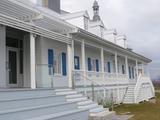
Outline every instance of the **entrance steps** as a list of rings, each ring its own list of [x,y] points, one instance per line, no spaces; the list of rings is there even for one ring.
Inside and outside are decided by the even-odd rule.
[[[86,97],[87,96],[83,96],[80,92],[79,94],[76,90],[69,89],[69,88],[67,89],[59,89],[55,90],[55,94],[58,95],[65,95],[66,97],[66,101],[71,102],[76,102],[78,106],[78,108],[89,110],[89,116],[90,116],[89,120],[93,120],[93,117],[94,119],[96,115],[98,117],[96,118],[100,118],[98,119],[101,120],[101,118],[107,118],[108,114],[109,115],[113,113],[108,111],[110,110],[106,108],[103,108],[103,106],[99,105]]]
[[[128,86],[128,89],[124,99],[123,103],[129,104],[133,104],[134,102],[134,92],[135,84],[132,84]]]
[[[0,120],[74,120],[72,119],[79,120],[88,120],[88,116],[89,112],[87,109],[78,108],[77,103],[78,102],[70,101],[66,101],[66,96],[64,95],[56,95],[54,90],[52,89],[45,89],[29,90],[25,89],[21,90],[16,90],[10,89],[12,90],[0,90]]]

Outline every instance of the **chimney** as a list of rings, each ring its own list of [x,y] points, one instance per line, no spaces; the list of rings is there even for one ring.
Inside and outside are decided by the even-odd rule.
[[[62,12],[61,11],[60,6],[60,0],[42,0],[42,6],[46,7],[58,13]]]

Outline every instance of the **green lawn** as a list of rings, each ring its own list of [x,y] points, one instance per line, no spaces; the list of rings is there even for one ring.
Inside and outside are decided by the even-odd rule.
[[[118,113],[116,114],[130,114],[135,116],[129,120],[160,120],[160,92],[158,93],[157,91],[156,96],[156,103],[153,103],[147,102],[134,105],[121,105],[113,109]]]

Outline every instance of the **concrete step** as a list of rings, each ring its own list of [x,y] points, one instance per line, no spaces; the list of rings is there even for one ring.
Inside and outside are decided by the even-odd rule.
[[[3,110],[16,109],[26,107],[41,106],[39,105],[51,104],[61,102],[65,102],[66,100],[64,96],[58,95],[51,95],[53,96],[48,96],[38,97],[34,96],[36,97],[32,97],[23,99],[13,99],[12,101],[12,99],[4,101],[0,101],[0,111]]]
[[[3,111],[0,111],[0,120],[20,120],[27,119],[39,116],[43,116],[43,115],[56,113],[64,111],[72,110],[73,109],[77,109],[77,105],[74,103],[73,102],[69,103],[63,102],[65,103],[49,104],[34,107],[30,107],[15,109]]]
[[[74,109],[76,110],[72,109],[74,110],[70,110],[63,112],[61,112],[53,114],[46,115],[38,117],[37,117],[30,119],[25,119],[28,120],[88,120],[89,119],[88,116],[89,112],[87,110],[79,109]]]
[[[78,105],[81,106],[93,103],[93,101],[91,100],[86,100],[84,101],[78,102]]]
[[[64,91],[60,92],[56,92],[56,95],[70,95],[77,94],[77,91]]]
[[[38,96],[36,97],[41,97],[45,95],[47,96],[52,95],[56,94],[55,93],[53,89],[38,89],[34,90],[28,89],[7,89],[3,90],[0,90],[0,97],[1,95],[0,100],[1,101],[12,99],[24,99],[29,97],[33,97]]]
[[[90,109],[98,107],[98,104],[97,103],[93,103],[88,105],[82,106],[78,106],[78,108],[87,109],[92,110]]]
[[[67,95],[66,98],[68,99],[72,98],[76,98],[83,97],[83,95],[81,94],[73,94],[71,95]]]
[[[72,89],[68,88],[64,89],[56,89],[55,92],[63,92],[66,91],[64,92],[69,91],[74,91]]]
[[[66,100],[69,102],[78,102],[87,100],[87,97],[79,97],[77,98],[72,98]]]
[[[79,93],[74,91],[74,93],[73,93],[70,91],[63,91],[63,96],[65,93],[66,97],[67,102],[68,101],[77,102],[78,108],[89,110],[90,114],[93,113],[99,113],[103,112],[107,110],[109,113],[109,110],[103,108],[103,106],[101,106],[89,99],[85,96],[83,96],[83,95]],[[56,92],[56,94],[60,93],[61,92]],[[67,94],[68,93],[70,94]]]
[[[99,106],[90,110],[90,113],[97,113],[101,112],[105,110],[103,107],[104,106]]]

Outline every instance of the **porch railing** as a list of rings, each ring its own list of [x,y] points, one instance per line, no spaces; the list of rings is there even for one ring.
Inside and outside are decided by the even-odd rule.
[[[74,70],[73,73],[73,74],[76,73],[82,74],[84,75],[88,78],[96,82],[96,81],[100,84],[108,85],[113,84],[128,84],[129,82],[128,76],[125,74],[108,73],[104,72],[103,74],[103,72],[87,71],[78,70]],[[77,75],[77,86],[78,84],[80,85],[84,84],[83,83],[78,77]]]
[[[117,93],[119,94],[121,93],[118,93],[119,88],[113,88],[107,87],[107,86],[105,82],[100,80],[98,81],[95,79],[91,79],[95,77],[95,76],[100,78],[104,77],[101,75],[103,74],[97,75],[98,73],[93,77],[87,76],[86,72],[82,71],[73,71],[73,84],[74,88],[79,89],[83,92],[86,96],[94,101],[100,102],[99,101],[103,102],[107,102],[111,101],[113,104],[116,103],[122,103],[127,92],[128,87],[125,88],[124,93],[124,94],[120,96],[123,98],[119,98],[117,94]],[[89,72],[87,73],[92,73],[93,75],[93,72]],[[116,90],[117,92],[114,91]]]

